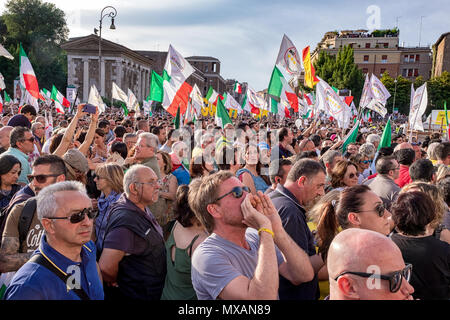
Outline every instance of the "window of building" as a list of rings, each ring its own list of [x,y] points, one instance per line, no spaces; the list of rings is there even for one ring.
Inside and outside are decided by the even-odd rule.
[[[365,46],[365,48],[370,48],[371,47],[370,43],[366,43]]]
[[[205,68],[205,72],[208,72],[208,66],[206,64]]]
[[[414,69],[414,77],[418,77],[419,75],[419,70],[418,69]]]
[[[404,62],[409,62],[409,56],[408,55],[404,55]]]
[[[402,76],[405,77],[407,76],[407,69],[402,69]]]
[[[415,59],[417,63],[418,62],[420,61],[420,56],[421,55],[417,54]]]
[[[353,48],[353,43],[350,43],[349,46],[351,48]]]
[[[387,43],[385,43],[383,44],[384,48],[388,48],[389,44]]]
[[[385,73],[386,69],[385,68],[381,68],[380,71],[380,76],[381,76]]]
[[[216,63],[212,63],[212,72],[216,72]]]
[[[408,69],[408,77],[412,77],[413,75],[413,69]]]
[[[367,62],[369,61],[369,55],[364,55],[364,59],[363,57],[364,60],[362,61]]]
[[[382,60],[381,58],[382,61],[380,62],[385,63],[387,62],[387,55],[382,55]]]
[[[415,62],[415,58],[414,60],[415,56],[414,55],[410,55],[409,62]]]

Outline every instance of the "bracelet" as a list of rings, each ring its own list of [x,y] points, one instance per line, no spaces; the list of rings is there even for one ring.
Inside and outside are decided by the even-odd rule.
[[[265,228],[261,228],[258,230],[258,234],[259,236],[262,231],[263,231],[268,233],[272,235],[273,239],[274,237],[275,236],[273,231],[269,229]]]

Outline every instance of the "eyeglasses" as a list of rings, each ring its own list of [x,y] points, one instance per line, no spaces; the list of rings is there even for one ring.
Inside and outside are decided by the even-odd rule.
[[[21,139],[21,141],[28,141],[34,143],[35,139],[36,138],[32,137],[28,139]]]
[[[395,171],[400,169],[400,165],[394,168],[390,169],[391,170]]]
[[[156,179],[155,181],[149,182],[135,182],[133,183],[140,184],[147,184],[151,186],[154,186],[158,185],[158,181]]]
[[[30,183],[34,180],[35,178],[38,183],[44,183],[46,182],[48,177],[56,177],[62,174],[62,173],[58,174],[50,174],[32,175],[27,175],[27,177]]]
[[[95,218],[97,212],[95,211],[91,208],[84,208],[84,209],[67,217],[43,217],[45,218],[55,220],[68,220],[73,224],[79,223],[80,222],[84,220],[86,215],[87,215],[89,219],[91,219]]]
[[[219,201],[220,200],[230,194],[231,194],[235,197],[233,198],[241,198],[243,194],[244,190],[246,192],[250,192],[250,189],[246,186],[239,186],[235,187],[229,192],[217,198],[215,202]]]
[[[369,160],[363,160],[365,161],[361,161],[359,162],[365,164],[369,164],[373,161]]]
[[[337,281],[339,277],[340,277],[346,274],[350,274],[355,275],[366,278],[376,278],[389,281],[389,286],[390,292],[395,293],[400,289],[402,282],[403,277],[408,283],[411,277],[412,269],[412,265],[407,263],[405,268],[401,270],[395,271],[386,275],[370,273],[355,272],[347,271],[343,272],[333,279]]]
[[[375,212],[377,213],[379,217],[383,217],[386,209],[384,205],[384,204],[379,203],[375,208],[371,210],[359,211],[360,212]]]

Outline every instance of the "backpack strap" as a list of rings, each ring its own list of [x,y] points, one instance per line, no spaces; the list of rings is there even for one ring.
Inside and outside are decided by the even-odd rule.
[[[18,226],[19,232],[19,244],[21,244],[25,241],[35,213],[37,205],[37,201],[35,197],[33,197],[27,200],[26,200],[25,204],[20,215]]]
[[[40,253],[38,253],[29,259],[29,262],[33,262],[38,264],[46,268],[53,273],[67,286],[67,282],[70,276],[71,275],[64,274],[59,270],[44,256]],[[79,298],[84,301],[91,300],[84,290],[83,290],[80,285],[80,289],[72,289],[73,292],[76,293]]]

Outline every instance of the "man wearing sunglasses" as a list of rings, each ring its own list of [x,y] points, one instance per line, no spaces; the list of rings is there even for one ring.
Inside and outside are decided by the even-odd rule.
[[[14,198],[10,201],[15,204],[6,218],[5,228],[3,232],[0,253],[0,272],[10,272],[18,270],[30,257],[32,252],[38,248],[43,231],[42,225],[37,216],[36,211],[36,200],[34,196],[39,194],[42,189],[52,184],[66,180],[66,168],[63,161],[60,157],[53,155],[46,155],[40,157],[34,162],[32,174],[28,176],[29,181],[29,185],[21,189],[16,195],[18,199]]]
[[[412,300],[414,289],[408,282],[411,276],[412,266],[405,263],[400,250],[394,242],[380,233],[364,229],[350,228],[339,233],[332,242],[328,254],[327,263],[330,286],[330,300]]]
[[[103,290],[100,273],[96,261],[96,252],[95,245],[91,240],[93,225],[93,220],[95,216],[90,199],[87,194],[83,184],[73,181],[66,181],[44,188],[37,198],[37,214],[46,233],[41,239],[40,246],[33,254],[32,258],[17,272],[5,294],[6,300],[103,300]]]
[[[32,133],[28,128],[22,127],[15,127],[10,134],[10,148],[3,154],[9,154],[15,156],[21,163],[21,173],[18,179],[17,183],[23,186],[28,183],[27,179],[27,175],[31,173],[31,169],[29,161],[29,156],[34,150],[34,143],[35,139]]]
[[[192,283],[199,300],[239,300],[278,299],[279,274],[296,284],[311,280],[313,276],[313,271],[306,254],[293,241],[285,231],[278,214],[269,197],[260,192],[254,196],[249,193],[249,189],[245,186],[229,171],[221,171],[204,177],[198,187],[189,191],[189,204],[210,235],[194,252],[192,258]]]

